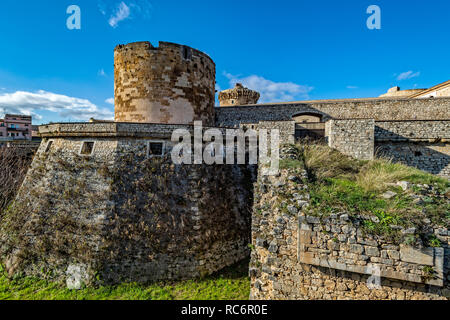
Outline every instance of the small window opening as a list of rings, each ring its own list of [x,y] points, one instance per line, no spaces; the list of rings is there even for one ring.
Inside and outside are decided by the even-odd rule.
[[[47,144],[45,151],[45,153],[48,153],[50,150],[52,146],[53,142],[54,141],[49,141]]]
[[[186,60],[191,60],[192,56],[192,54],[191,49],[187,47],[183,47],[182,52],[183,58]]]
[[[415,154],[416,157],[418,157],[422,156],[422,152],[418,151],[416,151]]]
[[[148,156],[151,157],[159,157],[163,156],[164,152],[164,143],[162,142],[150,142],[148,148]]]
[[[93,152],[94,146],[94,142],[83,142],[83,144],[80,153],[82,155],[88,156],[92,154]]]

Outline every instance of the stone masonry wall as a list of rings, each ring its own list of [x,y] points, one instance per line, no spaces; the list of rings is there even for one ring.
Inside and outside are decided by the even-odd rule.
[[[213,125],[214,119],[215,87],[215,65],[211,58],[205,54],[189,47],[160,41],[159,47],[155,48],[148,42],[138,42],[125,45],[120,45],[115,48],[114,56],[115,64],[115,120],[119,122],[136,122],[178,124],[191,124],[196,120],[202,120],[205,125]]]
[[[254,124],[241,124],[241,126],[244,130],[248,129],[252,129],[258,131],[262,129],[266,129],[270,137],[271,130],[279,130],[280,145],[285,144],[291,144],[295,143],[295,121],[262,121]],[[267,141],[270,142],[270,139]]]
[[[331,120],[326,123],[326,135],[328,139],[329,146],[357,159],[371,159],[375,156],[390,159],[395,162],[399,162],[433,174],[445,177],[450,177],[450,120],[424,121],[378,121],[374,122],[369,120]]]
[[[55,126],[73,137],[47,133],[48,137],[43,141],[14,204],[0,218],[0,256],[10,276],[18,273],[58,280],[66,280],[73,269],[82,270],[83,280],[87,285],[95,282],[112,283],[127,281],[143,282],[159,280],[192,278],[207,275],[248,256],[250,217],[249,209],[252,198],[251,188],[254,174],[252,168],[247,166],[231,166],[175,165],[170,161],[171,143],[159,136],[156,140],[165,143],[166,156],[147,158],[148,142],[155,138],[127,137],[113,137],[120,132],[125,135],[125,129],[104,137],[77,137],[72,124],[68,124],[66,130],[64,125]],[[95,141],[92,156],[80,156],[82,142]],[[94,124],[90,130],[100,130],[101,124]],[[127,127],[131,132],[134,124]]]
[[[428,142],[377,142],[375,147],[377,156],[389,159],[395,162],[403,163],[408,166],[414,167],[427,172],[444,177],[450,178],[450,143],[446,142],[426,143]]]
[[[220,108],[216,108],[216,126],[238,127],[240,123],[256,123],[260,121],[289,121],[295,116],[301,113],[316,113],[322,116],[324,121],[331,119],[375,119],[376,121],[407,120],[446,120],[450,119],[450,98],[435,98],[431,99],[351,99],[345,100],[304,102],[283,104],[266,104],[247,106]]]
[[[450,120],[440,120],[436,121],[396,121],[376,122],[375,127],[376,155],[390,159],[431,173],[445,177],[450,177]]]
[[[326,123],[325,135],[328,141],[329,147],[336,149],[345,154],[352,157],[363,160],[371,160],[374,156],[374,120],[331,120]]]
[[[357,221],[344,212],[321,219],[317,217],[303,216],[304,209],[308,207],[310,196],[307,182],[307,173],[301,168],[286,170],[282,170],[278,177],[258,177],[258,182],[255,188],[255,201],[252,224],[252,248],[250,272],[251,278],[251,299],[258,300],[369,300],[429,300],[450,298],[450,256],[449,252],[450,238],[449,230],[430,225],[431,229],[441,241],[443,247],[418,249],[405,246],[399,246],[361,232]],[[371,287],[370,284],[377,284],[372,275],[377,274],[376,267],[380,270],[381,280],[378,287]]]
[[[450,141],[450,120],[425,121],[376,121],[375,125],[375,139],[377,142],[388,141],[392,142],[397,141],[401,142],[412,141],[423,141],[432,142],[439,141],[446,142]]]

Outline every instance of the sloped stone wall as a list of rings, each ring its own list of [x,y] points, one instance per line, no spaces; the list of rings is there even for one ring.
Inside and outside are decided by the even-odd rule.
[[[169,156],[172,145],[164,139],[166,154],[163,158],[147,158],[148,138],[102,137],[59,137],[55,132],[53,138],[48,137],[42,143],[15,202],[0,218],[0,255],[9,275],[21,273],[38,277],[64,281],[72,270],[82,270],[84,282],[90,284],[95,282],[110,283],[129,281],[145,282],[158,280],[194,278],[212,273],[247,257],[250,229],[251,187],[254,173],[251,167],[239,166],[173,165]],[[85,140],[95,142],[92,156],[78,155]]]

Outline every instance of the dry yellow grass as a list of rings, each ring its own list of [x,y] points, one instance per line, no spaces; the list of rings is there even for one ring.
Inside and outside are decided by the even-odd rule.
[[[392,184],[408,178],[414,173],[414,169],[398,164],[393,163],[389,160],[385,159],[378,159],[367,163],[360,171],[356,176],[356,181],[361,187],[367,191],[382,191],[387,189]]]
[[[304,144],[302,146],[304,150],[304,160],[307,168],[314,173],[316,179],[321,180],[342,175],[353,174],[357,173],[360,166],[360,162],[352,159],[339,152],[334,150],[323,144]]]
[[[304,162],[307,168],[314,176],[318,180],[324,180],[328,178],[344,178],[355,182],[366,191],[372,191],[381,192],[387,190],[394,184],[403,180],[411,182],[430,183],[439,183],[444,189],[447,182],[443,179],[413,168],[398,163],[394,163],[389,159],[384,159],[380,158],[370,161],[361,161],[353,159],[331,148],[324,144],[315,144],[305,141],[299,145],[304,151]]]

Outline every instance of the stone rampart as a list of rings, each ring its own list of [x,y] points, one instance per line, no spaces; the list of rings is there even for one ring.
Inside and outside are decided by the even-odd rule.
[[[71,277],[70,270],[82,270],[82,280],[87,284],[132,281],[142,282],[173,279],[189,279],[210,274],[247,257],[250,229],[250,212],[254,171],[251,167],[243,165],[176,165],[172,163],[170,154],[174,144],[170,140],[172,126],[104,123],[100,124],[59,124],[40,127],[44,138],[15,202],[3,215],[0,222],[0,255],[9,275],[20,273],[57,280],[65,280]]]
[[[431,99],[357,99],[303,102],[253,105],[245,106],[221,108],[216,108],[216,126],[222,126],[235,127],[242,123],[256,123],[260,121],[287,121],[291,120],[296,116],[302,113],[318,114],[323,117],[323,122],[332,119],[373,119],[377,121],[388,121],[395,120],[399,121],[408,120],[446,120],[450,119],[450,98],[435,98]]]

